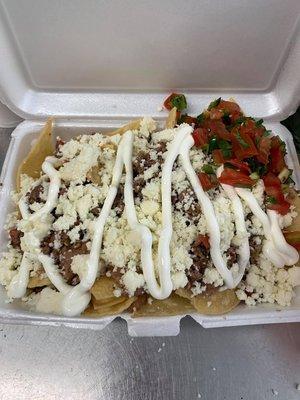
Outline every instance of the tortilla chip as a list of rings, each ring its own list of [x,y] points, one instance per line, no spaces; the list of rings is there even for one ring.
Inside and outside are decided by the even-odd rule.
[[[137,310],[133,312],[132,317],[154,316],[171,316],[183,314],[188,314],[194,311],[194,309],[191,304],[190,301],[174,294],[171,294],[170,297],[164,300],[159,300],[153,299],[151,304],[147,303]]]
[[[29,280],[27,287],[30,289],[36,288],[39,287],[49,286],[52,284],[49,278],[31,277]]]
[[[137,119],[139,120],[134,120],[112,132],[108,133],[108,135],[112,135],[111,136],[119,134],[120,135],[124,134],[126,131],[131,130],[135,130],[140,128],[140,126],[142,119]]]
[[[100,276],[95,282],[91,289],[91,293],[95,300],[103,303],[115,298],[114,293],[116,282],[114,279],[104,276]]]
[[[176,290],[175,293],[179,296],[186,299],[191,299],[192,297],[192,293],[188,290],[184,288],[180,288]]]
[[[47,156],[53,155],[54,151],[54,147],[52,141],[52,131],[53,119],[49,118],[46,123],[38,138],[34,144],[26,158],[22,162],[19,167],[17,172],[16,181],[17,190],[20,191],[20,178],[23,173],[35,179],[39,178],[42,164]]]
[[[166,121],[166,127],[167,129],[171,129],[174,128],[177,122],[177,108],[175,107],[173,107],[170,111]]]
[[[225,314],[229,312],[235,308],[240,302],[235,293],[235,290],[228,289],[223,291],[219,291],[216,287],[216,289],[210,289],[205,292],[194,297],[192,297],[191,302],[192,304],[199,313],[207,315],[218,315]]]
[[[127,310],[130,306],[136,299],[135,297],[131,297],[120,303],[113,305],[108,305],[110,306],[104,305],[96,309],[95,310],[92,304],[84,311],[83,315],[89,317],[95,317],[95,318],[99,317],[115,315],[121,314],[123,311]]]
[[[101,308],[104,307],[114,306],[115,305],[123,302],[128,299],[124,296],[110,298],[110,299],[102,301],[99,301],[94,298],[94,296],[92,296],[92,300],[91,301],[94,309],[96,310]]]

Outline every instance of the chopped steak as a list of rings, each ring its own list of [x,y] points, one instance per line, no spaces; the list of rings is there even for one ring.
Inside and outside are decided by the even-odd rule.
[[[167,148],[167,143],[165,142],[159,142],[157,147],[156,148],[157,154],[158,156],[158,160],[159,164],[163,164],[164,160],[163,158],[163,154],[166,152]]]
[[[188,270],[187,274],[189,282],[188,286],[191,287],[194,282],[199,281],[202,279],[205,268],[210,264],[210,253],[208,249],[202,244],[198,244],[197,238],[192,245],[191,248],[190,253],[192,260],[193,258],[193,263],[189,270]]]
[[[10,244],[11,244],[13,248],[20,249],[21,242],[21,238],[24,234],[24,233],[16,228],[11,228],[9,232],[10,240]]]
[[[140,175],[144,174],[145,170],[149,168],[156,163],[155,160],[152,160],[149,153],[143,152],[145,151],[140,151],[133,162],[133,173],[134,177],[138,175]]]
[[[122,184],[119,188],[113,204],[112,207],[112,208],[116,208],[117,214],[119,217],[123,212],[125,207],[124,200],[124,188]]]
[[[249,238],[250,254],[250,264],[257,264],[259,257],[262,252],[262,248],[263,246],[262,239],[260,244],[257,244],[254,236],[253,236]]]
[[[147,304],[148,296],[145,292],[144,294],[141,294],[137,295],[138,297],[131,305],[128,309],[127,311],[131,313],[140,309],[143,305]]]
[[[95,207],[89,211],[96,217],[98,217],[100,214],[100,207],[98,206],[96,207]]]
[[[142,198],[142,194],[141,192],[144,187],[145,187],[146,183],[145,179],[141,177],[135,177],[133,181],[133,188],[134,194],[135,196],[140,198],[140,201]]]
[[[171,201],[175,209],[182,211],[184,215],[186,215],[190,221],[191,220],[195,224],[199,219],[202,213],[201,206],[198,201],[193,190],[189,188],[173,195],[172,194]],[[190,206],[186,209],[185,206],[186,202],[191,202]]]
[[[59,190],[59,194],[57,195],[62,196],[66,193],[67,193],[67,188],[63,187],[62,186]]]
[[[198,220],[200,218],[202,211],[201,212],[201,207],[197,200],[196,201],[196,202],[191,205],[188,209],[187,211],[187,215],[196,222],[195,220]]]
[[[74,256],[79,255],[88,254],[87,242],[77,241],[75,243],[71,243],[69,236],[64,232],[58,232],[56,233],[52,231],[49,235],[44,238],[41,244],[41,249],[44,254],[49,255],[53,258],[66,282],[72,285],[76,285],[79,281],[78,275],[73,273],[71,266],[72,260]],[[55,239],[59,244],[59,249],[54,249],[54,243]]]
[[[107,269],[107,273],[108,271],[110,275],[112,279],[113,279],[119,284],[121,284],[121,279],[123,275],[120,271],[120,269],[119,268],[115,268],[111,265],[109,265]]]
[[[56,138],[55,149],[55,156],[58,156],[58,154],[60,151],[61,145],[62,147],[65,143],[66,142],[59,137]]]
[[[228,268],[232,267],[233,264],[238,262],[237,261],[238,256],[237,254],[237,250],[235,246],[230,246],[228,250],[227,249],[226,254],[228,258],[227,266]]]
[[[88,254],[89,252],[87,248],[87,243],[85,242],[78,241],[68,246],[63,246],[61,250],[59,255],[60,267],[60,271],[63,276],[68,283],[72,285],[75,285],[79,283],[79,279],[78,275],[73,273],[71,266],[72,260],[74,256],[79,255]]]
[[[42,201],[42,200],[40,196],[42,192],[43,194],[44,189],[42,185],[40,184],[36,186],[31,190],[32,191],[27,193],[28,203],[31,204],[36,203],[34,202],[41,203]]]

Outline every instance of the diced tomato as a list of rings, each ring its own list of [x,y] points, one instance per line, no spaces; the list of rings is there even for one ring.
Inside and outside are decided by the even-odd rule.
[[[219,120],[223,117],[224,113],[222,110],[219,110],[215,108],[211,109],[213,110],[210,110],[210,116],[211,120]]]
[[[242,133],[248,135],[253,139],[254,139],[255,135],[254,136],[255,127],[255,123],[252,119],[248,118],[246,118],[242,125],[239,128]]]
[[[185,114],[180,117],[180,123],[185,123],[190,124],[188,125],[194,124],[198,121],[197,120],[195,117],[191,117],[191,116]]]
[[[221,100],[217,106],[212,108],[209,112],[210,114],[210,118],[213,120],[219,120],[223,117],[225,113],[230,115],[232,118],[232,116],[237,117],[241,115],[241,111],[239,106],[235,103],[234,102]]]
[[[281,182],[279,178],[275,175],[274,174],[269,172],[263,178],[264,183],[266,191],[268,187],[274,187],[281,188]]]
[[[267,208],[273,210],[274,210],[283,215],[288,214],[290,207],[290,203],[285,199],[284,194],[282,190],[281,183],[280,179],[272,173],[267,173],[263,178],[264,183],[265,187],[265,191],[267,195]]]
[[[300,251],[300,231],[284,231],[283,233],[285,238],[288,243],[294,247],[299,251]]]
[[[284,195],[282,191],[281,187],[271,186],[266,186],[265,189],[266,194],[271,198],[275,205],[283,202],[285,201]]]
[[[284,152],[283,148],[284,144],[278,136],[275,136],[271,138],[271,140],[270,159],[269,170],[275,174],[279,174],[282,170],[283,169],[287,167],[285,161],[284,156]]]
[[[210,120],[208,119],[203,122],[203,126],[211,133],[209,134],[216,135],[219,139],[230,140],[231,140],[231,136],[230,132],[228,132],[225,125],[222,121],[216,120]]]
[[[201,147],[203,147],[208,144],[209,136],[207,129],[203,128],[196,128],[192,134],[195,144],[195,146],[203,148]]]
[[[290,203],[289,203],[285,200],[280,203],[276,204],[268,204],[267,207],[269,209],[276,211],[280,214],[282,215],[286,215],[289,212],[290,208]]]
[[[218,184],[216,180],[214,182],[213,177],[211,177],[207,174],[202,172],[201,171],[198,175],[201,185],[204,191],[208,191],[209,190],[216,187],[217,185]]]
[[[203,235],[199,234],[196,239],[195,241],[195,245],[197,246],[201,246],[201,245],[205,247],[208,251],[210,247],[209,239],[207,235]]]
[[[243,172],[251,174],[251,170],[247,163],[239,160],[237,159],[232,159],[225,162],[233,166],[237,169]]]
[[[238,112],[241,113],[241,111],[239,106],[237,103],[230,101],[221,100],[217,108],[220,109],[221,109],[231,114],[232,113]]]
[[[240,131],[239,127],[237,127],[232,130],[231,134],[232,144],[233,151],[237,159],[242,160],[246,158],[248,158],[259,155],[258,154],[258,152],[253,141],[249,135]]]
[[[216,149],[212,151],[212,155],[213,157],[214,163],[220,165],[225,163],[226,161],[226,160],[223,155],[222,151],[220,149]]]
[[[255,182],[255,181],[250,178],[246,173],[232,169],[233,168],[224,168],[223,172],[219,178],[219,182],[222,183],[238,187],[244,187],[249,188],[253,186]]]
[[[271,138],[262,136],[259,140],[258,138],[257,147],[259,152],[257,156],[258,161],[259,161],[264,164],[268,164],[269,160],[270,151],[271,147]]]
[[[172,101],[175,97],[179,96],[183,96],[183,95],[176,93],[172,93],[171,95],[167,97],[163,104],[166,109],[170,111],[174,106],[172,103]]]

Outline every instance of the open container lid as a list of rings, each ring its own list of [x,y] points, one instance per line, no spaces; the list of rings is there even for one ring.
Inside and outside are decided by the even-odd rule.
[[[278,122],[296,110],[300,96],[300,49],[299,26],[300,0],[226,0],[193,0],[137,1],[125,2],[121,0],[106,1],[92,0],[85,2],[74,0],[69,2],[58,0],[1,0],[0,5],[0,99],[13,111],[23,118],[31,119],[44,118],[49,115],[62,117],[102,119],[129,118],[140,115],[151,115],[160,119],[164,115],[158,111],[164,97],[171,91],[180,91],[189,94],[190,113],[197,113],[216,96],[234,97],[248,114]]]

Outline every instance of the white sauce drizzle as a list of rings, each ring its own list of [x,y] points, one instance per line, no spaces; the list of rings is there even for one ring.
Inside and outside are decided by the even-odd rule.
[[[268,211],[268,215],[262,210],[251,191],[222,184],[223,189],[231,201],[235,219],[236,231],[246,238],[238,248],[239,262],[239,271],[238,276],[234,278],[231,272],[227,267],[220,248],[220,230],[211,200],[204,191],[190,161],[189,154],[190,148],[195,144],[191,134],[193,130],[189,125],[183,124],[176,129],[174,139],[169,144],[164,164],[162,170],[161,187],[162,215],[162,227],[158,247],[158,283],[155,273],[152,254],[152,234],[148,227],[139,223],[134,205],[133,184],[132,155],[134,136],[133,131],[127,131],[123,136],[119,144],[112,176],[112,181],[99,216],[96,220],[93,237],[85,274],[78,285],[74,287],[67,284],[59,272],[51,257],[41,253],[38,245],[37,256],[24,252],[21,264],[17,273],[12,280],[8,289],[12,297],[19,298],[25,296],[31,266],[29,261],[30,257],[37,257],[42,264],[48,277],[57,290],[63,294],[61,308],[63,315],[72,316],[80,314],[89,304],[91,296],[89,292],[95,281],[99,268],[99,260],[102,243],[104,227],[115,199],[122,176],[124,164],[126,171],[124,193],[125,211],[130,228],[139,235],[141,242],[141,263],[145,280],[150,293],[154,298],[161,299],[167,298],[171,294],[173,287],[171,277],[170,243],[172,234],[171,178],[173,165],[179,154],[183,167],[200,204],[206,220],[209,236],[211,257],[214,265],[224,280],[227,288],[233,288],[238,285],[243,276],[246,267],[249,262],[250,253],[243,207],[238,195],[245,201],[253,213],[262,223],[266,239],[264,247],[264,252],[274,265],[281,267],[285,265],[292,265],[298,261],[299,257],[298,252],[291,246],[287,244],[280,229],[277,212]],[[19,206],[23,219],[31,221],[42,219],[50,213],[57,204],[60,185],[60,174],[53,166],[60,161],[54,157],[47,157],[42,166],[42,170],[50,179],[49,189],[46,202],[42,208],[33,214],[29,212],[25,195],[20,199]],[[218,175],[222,173],[222,168],[218,169]]]
[[[20,266],[17,273],[12,279],[7,289],[8,295],[9,297],[14,298],[20,298],[24,296],[26,292],[27,287],[29,280],[29,276],[31,265],[28,258],[31,256],[26,252],[24,252]]]
[[[59,173],[53,166],[58,160],[54,157],[47,157],[42,165],[43,172],[49,176],[50,182],[47,200],[44,206],[36,212],[32,214],[29,213],[28,208],[25,202],[25,196],[22,197],[19,202],[19,208],[23,219],[30,221],[45,217],[56,206],[60,183],[60,178]],[[30,257],[36,257],[24,251],[20,267],[9,286],[8,290],[11,297],[20,298],[25,295],[29,279],[29,276],[31,265],[28,259]],[[33,238],[39,245],[40,241],[39,240],[32,231]]]
[[[184,169],[189,180],[193,188],[201,207],[206,220],[210,246],[210,253],[214,265],[223,278],[225,283],[228,288],[234,288],[234,282],[232,274],[227,267],[222,255],[220,247],[220,230],[211,200],[204,191],[198,178],[192,166],[189,156],[189,150],[195,144],[191,135],[185,140],[181,149],[180,154]]]
[[[276,212],[269,213],[269,217],[261,208],[252,192],[250,190],[242,188],[236,188],[236,191],[240,197],[244,200],[252,212],[262,224],[266,240],[263,247],[263,251],[265,255],[276,267],[281,268],[285,265],[293,265],[298,261],[299,257],[298,252],[296,252],[294,248],[287,243],[284,238],[279,227],[278,219],[279,217]]]
[[[237,194],[234,187],[230,185],[225,184],[221,184],[221,185],[231,202],[234,215],[235,225],[237,234],[244,238],[237,251],[239,256],[238,260],[239,270],[238,274],[234,280],[234,286],[236,287],[239,283],[243,277],[246,268],[249,263],[250,255],[250,251],[248,235],[246,227],[244,210],[243,209],[242,203]],[[219,177],[223,171],[223,165],[217,169],[217,177]]]
[[[187,137],[189,137],[193,130],[189,125],[181,125],[176,131],[173,141],[170,143],[162,170],[161,189],[162,213],[162,229],[160,235],[158,247],[158,260],[157,260],[159,280],[159,285],[156,279],[152,254],[152,235],[149,228],[139,223],[137,217],[134,205],[133,189],[132,185],[133,179],[132,172],[132,147],[134,138],[132,132],[127,132],[128,147],[131,151],[126,151],[124,155],[124,159],[126,170],[126,175],[124,195],[125,207],[128,222],[132,230],[138,233],[141,239],[141,261],[144,277],[149,291],[152,296],[158,299],[166,299],[171,293],[173,288],[170,271],[171,270],[170,249],[170,243],[172,235],[172,216],[171,193],[171,181],[173,164],[178,156],[182,142]]]

